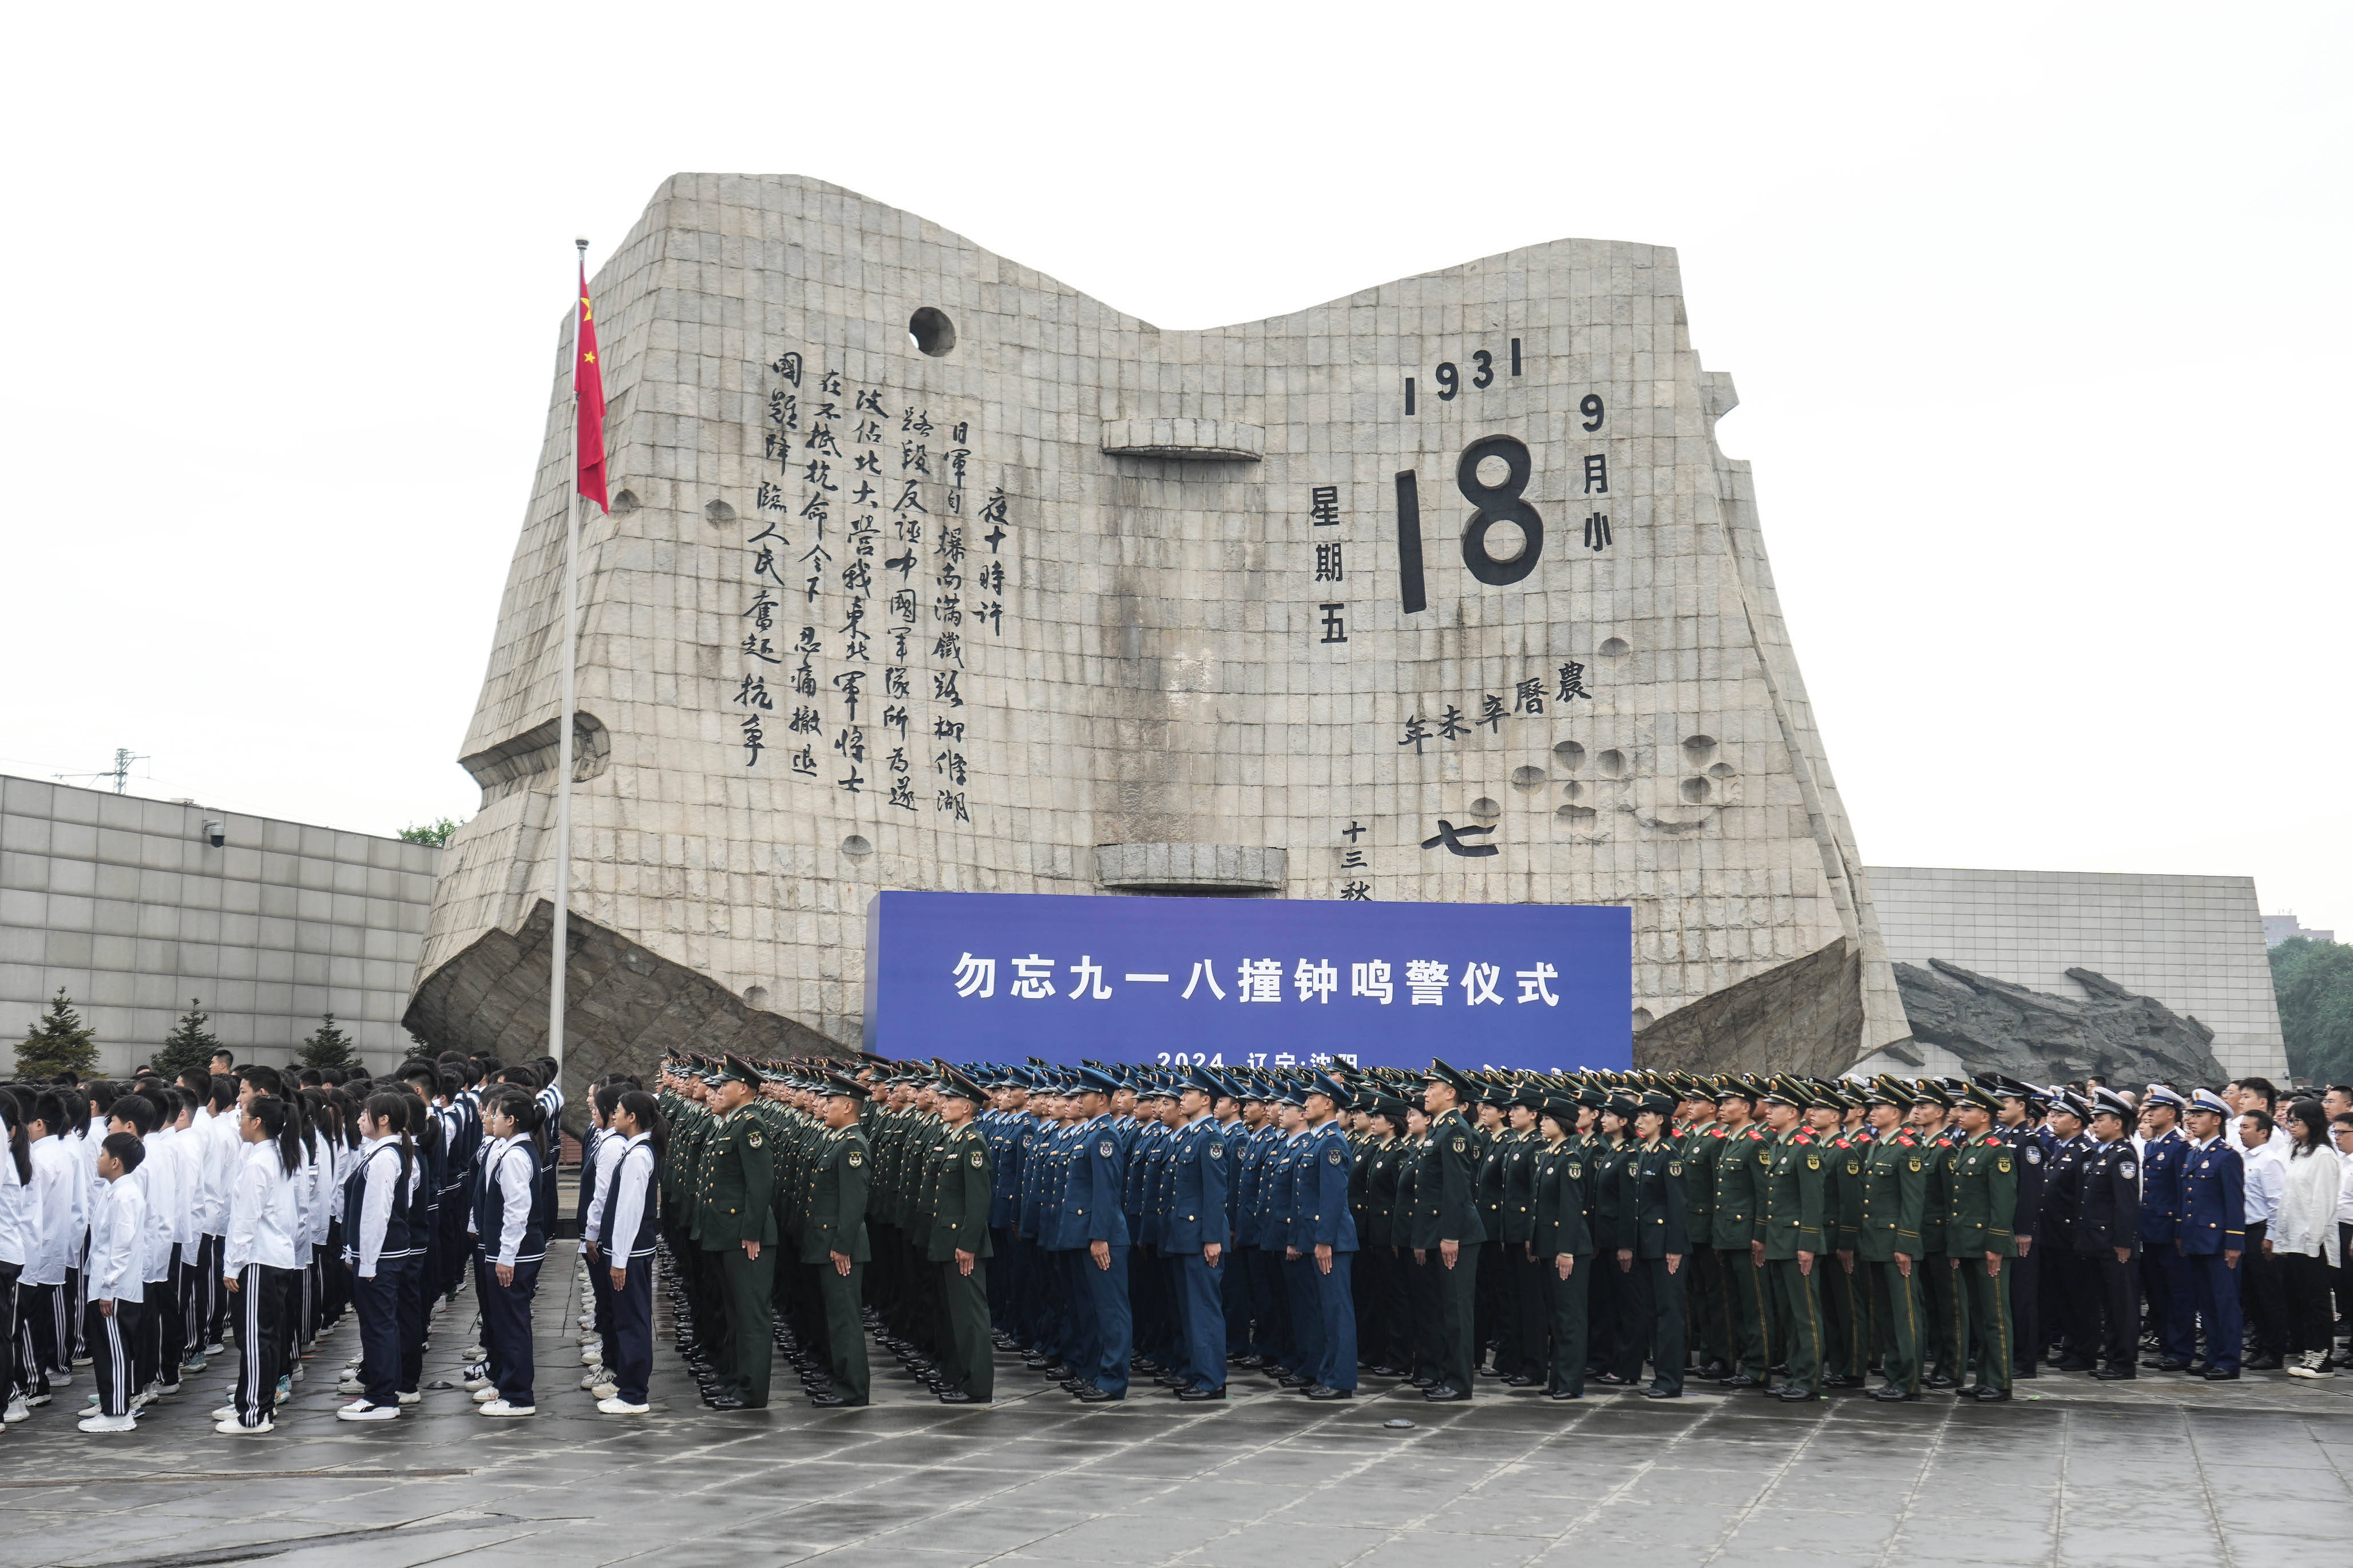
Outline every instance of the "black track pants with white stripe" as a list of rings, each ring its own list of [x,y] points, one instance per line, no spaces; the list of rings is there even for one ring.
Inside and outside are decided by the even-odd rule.
[[[300,1270],[248,1264],[239,1273],[237,1289],[231,1294],[231,1307],[237,1322],[238,1381],[234,1401],[240,1426],[258,1426],[273,1415],[277,1383],[287,1368],[287,1303],[299,1288]]]
[[[86,1307],[83,1328],[85,1343],[90,1354],[101,1414],[111,1417],[128,1415],[132,1394],[136,1394],[132,1344],[144,1319],[141,1302],[115,1300],[112,1313],[101,1312],[100,1301],[90,1300]]]

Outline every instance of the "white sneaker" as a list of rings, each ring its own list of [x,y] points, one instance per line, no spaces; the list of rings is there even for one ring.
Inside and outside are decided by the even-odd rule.
[[[47,1380],[53,1388],[70,1386],[72,1382],[72,1376],[69,1371],[62,1369],[47,1369]]]
[[[10,1400],[5,1407],[5,1415],[0,1417],[7,1425],[15,1425],[30,1419],[32,1408],[24,1395],[17,1395]],[[42,1395],[42,1402],[46,1404],[48,1398]]]
[[[486,1347],[478,1342],[463,1347],[459,1353],[468,1360],[478,1360],[487,1354]]]
[[[223,1405],[211,1413],[212,1418],[216,1422],[226,1421],[233,1422],[237,1418],[238,1411],[233,1404]]]
[[[216,1425],[215,1431],[222,1435],[246,1436],[265,1435],[274,1430],[274,1421],[265,1418],[259,1426],[248,1427],[241,1426],[235,1419],[224,1420]]]
[[[501,1399],[495,1399],[480,1406],[479,1414],[491,1417],[527,1417],[535,1415],[535,1405],[516,1406]]]
[[[339,1420],[358,1422],[366,1421],[383,1421],[397,1419],[399,1413],[397,1405],[381,1405],[363,1399],[337,1409],[336,1415]]]
[[[204,1353],[207,1356],[218,1355],[224,1353],[225,1346],[222,1342],[214,1342],[204,1346]]]
[[[602,1362],[601,1342],[584,1347],[581,1352],[581,1358],[584,1364],[596,1364]]]
[[[77,1424],[80,1431],[90,1433],[111,1433],[133,1431],[136,1426],[134,1419],[127,1414],[119,1416],[95,1415],[85,1417]]]
[[[600,1414],[612,1415],[643,1415],[649,1413],[649,1405],[646,1404],[628,1404],[615,1396],[608,1395],[600,1399],[597,1407]]]
[[[92,1364],[92,1358],[87,1354],[78,1354],[71,1359],[70,1365],[75,1368],[86,1367]]]
[[[397,1394],[397,1404],[402,1406],[421,1405],[421,1391],[413,1390],[402,1392]]]
[[[582,1390],[593,1390],[603,1379],[604,1373],[600,1370],[587,1373],[581,1379],[578,1385]]]
[[[499,1400],[500,1395],[495,1384],[491,1384],[475,1391],[471,1396],[473,1402],[479,1405],[484,1405]]]
[[[358,1378],[345,1378],[337,1384],[336,1391],[339,1394],[351,1395],[364,1394],[364,1385]]]
[[[589,1391],[600,1401],[615,1397],[617,1393],[617,1384],[608,1380],[596,1384]]]
[[[476,1391],[492,1385],[492,1380],[484,1374],[477,1373],[467,1377],[461,1381],[461,1386],[470,1391]]]
[[[304,1368],[298,1363],[291,1370],[290,1375],[292,1382],[298,1384],[305,1381],[307,1373]]]
[[[130,1402],[132,1410],[143,1410],[156,1402],[158,1396],[152,1389],[142,1392]]]

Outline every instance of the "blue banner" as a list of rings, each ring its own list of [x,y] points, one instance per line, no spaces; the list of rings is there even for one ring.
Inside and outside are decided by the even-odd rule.
[[[1621,906],[1426,903],[883,891],[869,903],[864,1047],[893,1058],[1018,1061],[1198,1062],[1232,1068],[1308,1066],[1337,1058],[1359,1065],[1425,1068],[1434,1055],[1463,1068],[1623,1069],[1630,1066],[1630,910]]]

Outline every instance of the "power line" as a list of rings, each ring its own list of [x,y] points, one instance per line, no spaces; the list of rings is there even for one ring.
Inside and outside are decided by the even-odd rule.
[[[124,793],[132,763],[153,760],[148,754],[134,754],[127,748],[118,748],[114,754],[114,765],[109,770],[85,773],[54,773],[53,777],[61,781],[82,779],[92,780],[112,778],[115,783],[115,791],[119,795]]]

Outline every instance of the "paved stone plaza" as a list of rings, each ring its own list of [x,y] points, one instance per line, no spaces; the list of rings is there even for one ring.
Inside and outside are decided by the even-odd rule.
[[[1082,1409],[1004,1359],[997,1407],[954,1412],[878,1368],[875,1407],[828,1414],[791,1401],[760,1414],[709,1414],[668,1352],[658,1352],[651,1417],[631,1423],[594,1415],[565,1326],[577,1314],[568,1247],[558,1247],[541,1300],[542,1414],[527,1423],[480,1420],[461,1391],[427,1393],[424,1412],[387,1427],[338,1424],[329,1373],[356,1342],[348,1322],[323,1344],[292,1413],[261,1440],[216,1436],[198,1391],[155,1408],[131,1437],[85,1437],[56,1405],[0,1440],[0,1563],[188,1565],[268,1558],[286,1568],[396,1568],[508,1551],[512,1562],[649,1565],[1134,1563],[1199,1568],[1546,1565],[1612,1561],[1702,1564],[2092,1563],[2275,1565],[2331,1550],[2353,1515],[2353,1378],[2312,1389],[2259,1378],[2233,1386],[2148,1380],[2129,1390],[2053,1377],[2010,1407],[1886,1406],[1847,1395],[1803,1411],[1702,1389],[1673,1404],[1601,1394],[1567,1408],[1483,1384],[1478,1403],[1452,1409],[1390,1396],[1325,1407],[1262,1391],[1207,1409],[1155,1400]],[[427,1376],[455,1376],[447,1328]]]

